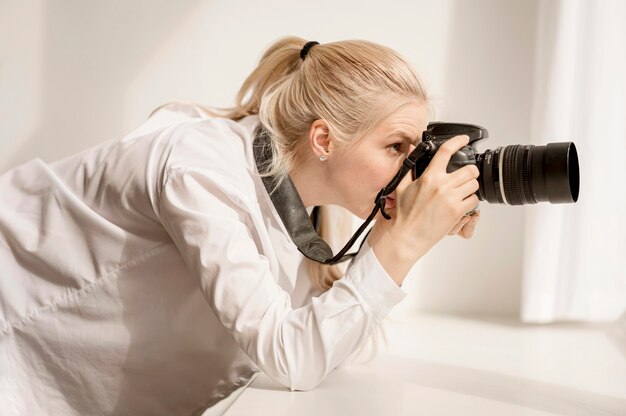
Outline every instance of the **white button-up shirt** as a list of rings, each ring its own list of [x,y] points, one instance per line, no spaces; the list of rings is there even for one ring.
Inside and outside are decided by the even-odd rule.
[[[251,147],[259,117],[251,116],[239,121],[206,117],[190,106],[178,105],[164,108],[129,134],[49,165],[38,158],[0,175],[0,408],[3,414],[115,414],[152,415],[191,414],[213,404],[244,383],[259,369],[293,391],[311,389],[356,350],[405,293],[389,278],[367,243],[335,286],[321,295],[312,288],[302,259],[277,214],[257,172]]]

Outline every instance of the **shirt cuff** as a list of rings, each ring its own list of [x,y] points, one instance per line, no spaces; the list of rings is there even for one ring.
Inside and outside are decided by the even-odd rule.
[[[360,251],[352,263],[347,271],[347,279],[350,280],[362,297],[367,303],[377,318],[381,320],[386,317],[393,307],[406,297],[407,293],[394,281],[384,269],[375,255],[373,250],[366,241]]]

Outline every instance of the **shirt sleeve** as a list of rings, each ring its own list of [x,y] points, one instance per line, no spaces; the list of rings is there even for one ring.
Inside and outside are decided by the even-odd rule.
[[[176,168],[169,172],[163,186],[160,203],[161,221],[179,250],[187,266],[198,279],[204,295],[219,320],[256,365],[270,377],[291,390],[310,390],[319,384],[330,371],[350,356],[394,306],[407,295],[391,278],[379,263],[372,250],[366,243],[348,268],[344,277],[336,282],[329,290],[304,307],[293,309],[287,292],[279,286],[270,269],[268,260],[259,250],[253,237],[252,223],[246,209],[249,204],[236,192],[237,186],[217,172],[201,168]]]

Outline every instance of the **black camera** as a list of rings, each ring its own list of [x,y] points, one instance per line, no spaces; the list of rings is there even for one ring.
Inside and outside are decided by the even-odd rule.
[[[448,174],[468,164],[476,165],[480,173],[478,179],[480,189],[475,193],[481,201],[512,205],[523,205],[546,201],[553,203],[572,203],[577,201],[579,192],[579,165],[577,151],[573,142],[550,143],[544,146],[524,145],[510,145],[487,150],[483,153],[477,153],[476,143],[488,137],[488,131],[481,126],[458,123],[434,122],[429,124],[427,130],[423,132],[422,142],[428,145],[428,149],[416,162],[412,169],[412,174],[414,181],[421,175],[438,149],[446,140],[459,135],[467,135],[470,139],[469,143],[453,155],[447,168]]]

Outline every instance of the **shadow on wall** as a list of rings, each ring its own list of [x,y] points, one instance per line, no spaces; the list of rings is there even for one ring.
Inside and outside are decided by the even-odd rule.
[[[479,145],[480,152],[503,145],[529,143],[531,94],[533,80],[535,32],[538,6],[536,1],[525,2],[488,0],[472,1],[456,1],[452,9],[447,61],[442,94],[446,99],[439,117],[451,121],[475,123],[488,128],[491,137]],[[419,284],[424,286],[418,291],[417,305],[420,310],[436,312],[469,313],[484,313],[518,315],[520,309],[523,230],[523,208],[489,204],[481,201],[481,216],[474,237],[468,241],[456,237],[447,237],[431,251],[425,260],[424,278]]]
[[[53,161],[74,152],[122,135],[123,111],[123,99],[128,84],[149,58],[202,0],[183,0],[175,2],[160,0],[90,2],[72,1],[47,3],[44,13],[45,27],[43,31],[42,90],[39,94],[42,111],[39,123],[30,136],[24,139],[5,166],[0,167],[3,172],[34,157],[39,157],[47,161]]]

